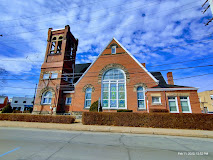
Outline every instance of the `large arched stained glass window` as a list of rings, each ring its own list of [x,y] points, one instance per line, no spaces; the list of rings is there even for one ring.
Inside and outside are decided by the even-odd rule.
[[[125,73],[120,69],[119,69],[113,68],[115,69],[111,69],[105,72],[102,78],[102,107],[105,108],[112,108],[116,109],[121,108],[126,108],[126,88]]]

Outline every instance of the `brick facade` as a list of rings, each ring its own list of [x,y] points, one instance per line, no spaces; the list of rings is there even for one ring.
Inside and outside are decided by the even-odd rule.
[[[41,102],[43,94],[47,91],[51,91],[53,93],[51,106],[57,108],[56,111],[69,112],[79,112],[88,111],[88,108],[85,108],[85,93],[87,88],[91,88],[91,104],[96,101],[102,98],[102,76],[109,70],[115,68],[120,70],[124,73],[125,77],[126,92],[125,97],[125,109],[133,110],[133,112],[148,112],[152,109],[170,109],[169,104],[168,97],[175,97],[180,114],[182,111],[180,97],[187,97],[192,113],[201,113],[201,111],[196,88],[180,86],[174,85],[172,73],[168,73],[169,80],[169,84],[167,84],[160,73],[157,74],[162,77],[161,79],[157,78],[152,74],[146,70],[145,65],[140,63],[114,38],[112,40],[98,57],[87,69],[88,70],[82,72],[83,75],[74,83],[74,89],[70,89],[63,90],[63,85],[69,85],[63,81],[63,76],[64,71],[71,73],[73,72],[72,64],[75,64],[75,55],[77,48],[74,51],[73,61],[65,61],[65,54],[69,49],[69,45],[66,41],[66,38],[63,39],[62,48],[62,53],[59,55],[55,54],[53,55],[49,55],[51,43],[51,34],[66,37],[67,33],[71,34],[68,29],[65,28],[64,30],[54,31],[49,30],[48,35],[48,41],[46,54],[44,63],[41,68],[41,74],[34,107],[34,112],[50,112],[50,104],[45,105]],[[145,108],[141,109],[138,108],[138,100],[137,91],[138,87],[142,87],[144,90],[145,100],[144,98]],[[54,71],[58,73],[58,79],[52,80],[43,80],[43,74],[46,73]],[[153,103],[152,97],[160,97],[161,102],[157,103]],[[72,98],[71,104],[66,104],[65,102],[68,97]],[[115,112],[117,109],[104,109],[105,112]],[[115,46],[115,53],[112,53],[112,47]],[[76,47],[77,47],[76,39],[75,41]]]

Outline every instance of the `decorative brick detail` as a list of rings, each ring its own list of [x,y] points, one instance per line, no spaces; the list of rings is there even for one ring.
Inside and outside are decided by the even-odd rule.
[[[147,85],[143,83],[138,83],[134,85],[133,91],[136,92],[138,87],[140,86],[146,89],[147,87]]]
[[[128,71],[123,65],[115,63],[111,63],[113,64],[109,64],[104,67],[100,72],[98,76],[98,83],[101,84],[103,74],[108,70],[114,68],[118,68],[124,71],[126,76],[126,82],[129,83],[130,81],[130,76]]]
[[[46,91],[51,91],[52,92],[52,96],[55,97],[55,90],[51,87],[47,87],[43,88],[40,92],[39,97],[42,97],[43,93],[48,92]]]
[[[92,92],[96,91],[95,90],[94,86],[90,84],[88,84],[84,86],[82,91],[85,92],[86,92],[87,87],[88,88],[92,88]]]

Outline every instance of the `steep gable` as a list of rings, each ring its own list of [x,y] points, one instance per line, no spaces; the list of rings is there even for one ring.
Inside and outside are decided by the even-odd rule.
[[[116,58],[117,59],[123,55],[125,55],[127,58],[126,61],[132,59],[134,62],[136,64],[143,70],[139,72],[143,72],[149,75],[149,76],[152,80],[153,81],[157,84],[160,82],[149,72],[147,70],[129,51],[117,40],[114,37],[106,46],[98,56],[94,62],[90,65],[84,73],[78,80],[75,85],[77,85],[81,80],[87,73],[91,68],[97,61],[100,57],[103,58],[105,58],[106,61],[109,61],[109,63],[115,63],[117,62]],[[113,54],[112,51],[112,46],[116,46],[116,54]],[[126,55],[128,54],[129,55],[128,58]],[[110,57],[110,58],[108,57],[109,55]],[[128,64],[125,65],[128,66]],[[132,69],[134,69],[133,67]]]

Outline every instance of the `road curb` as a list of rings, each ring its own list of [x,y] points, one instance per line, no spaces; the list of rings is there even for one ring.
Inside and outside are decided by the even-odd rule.
[[[143,134],[161,135],[176,136],[190,137],[209,138],[213,138],[213,131],[202,130],[198,130],[178,129],[173,129],[157,128],[153,128],[133,127],[111,126],[102,126],[88,125],[84,125],[80,123],[68,124],[48,123],[29,122],[11,121],[0,121],[0,127],[13,127],[30,128],[49,129],[69,130],[76,131],[82,131],[99,132],[103,132],[120,133]]]

